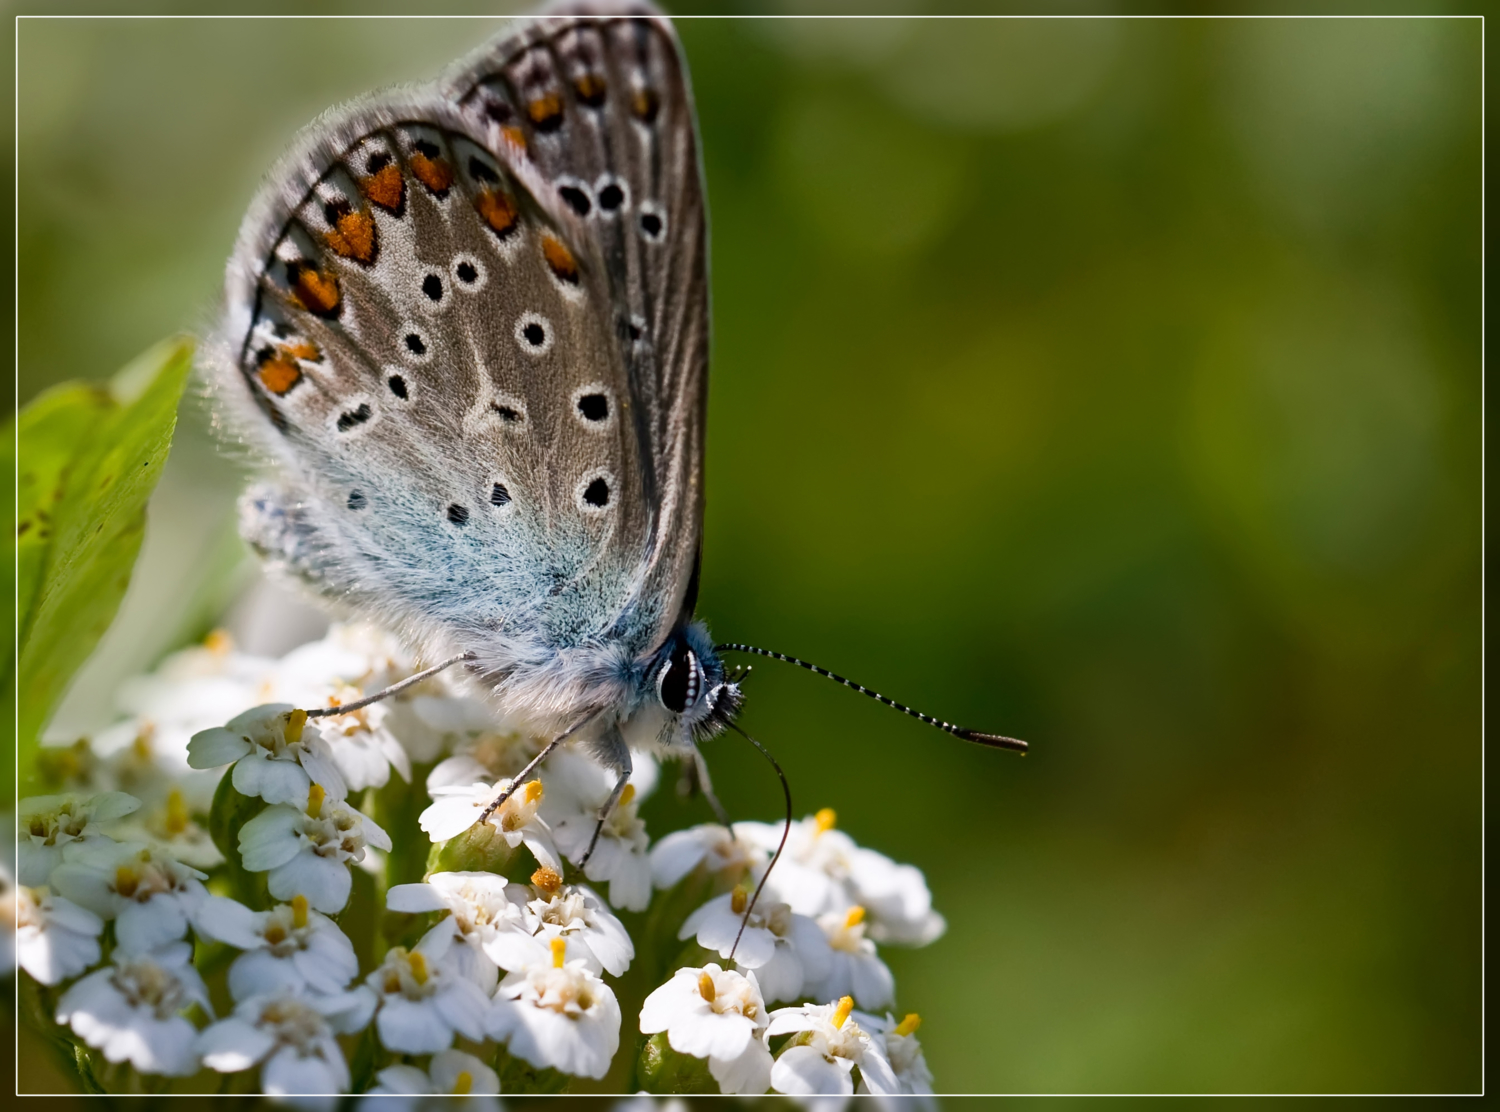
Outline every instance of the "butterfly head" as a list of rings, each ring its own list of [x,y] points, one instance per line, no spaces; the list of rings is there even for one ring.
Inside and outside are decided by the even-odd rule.
[[[700,623],[694,622],[678,628],[669,636],[658,651],[647,674],[655,698],[687,740],[701,741],[722,731],[736,715],[744,699],[738,684],[730,680],[705,627]]]

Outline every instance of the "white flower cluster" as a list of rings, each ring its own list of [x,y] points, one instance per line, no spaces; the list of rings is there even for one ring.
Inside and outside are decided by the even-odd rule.
[[[273,661],[238,654],[222,635],[168,659],[156,673],[128,684],[121,699],[130,717],[97,738],[47,751],[42,770],[60,790],[20,801],[9,960],[25,971],[44,1005],[82,1047],[145,1075],[251,1072],[265,1094],[498,1094],[503,1075],[550,1085],[546,1072],[651,1087],[697,1059],[724,1093],[931,1094],[913,1015],[894,1019],[894,981],[875,944],[926,944],[944,930],[919,871],[854,844],[827,809],[792,826],[784,855],[768,874],[782,824],[701,825],[651,842],[639,810],[654,789],[658,767],[647,753],[580,869],[612,785],[605,771],[565,747],[521,783],[515,781],[541,749],[439,676],[351,714],[310,719],[307,709],[344,704],[414,673],[418,666],[383,634],[336,626],[327,637]],[[647,912],[637,930],[656,933],[646,953],[668,955],[693,940],[679,961],[702,963],[650,974],[666,983],[621,1005],[619,981],[636,959],[637,944],[615,911]],[[621,1063],[622,1014],[637,1011],[644,1041]]]

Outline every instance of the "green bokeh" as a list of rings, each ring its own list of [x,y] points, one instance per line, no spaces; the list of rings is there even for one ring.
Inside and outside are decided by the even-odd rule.
[[[743,720],[786,766],[801,813],[829,804],[856,839],[923,867],[951,929],[930,949],[887,953],[941,1087],[953,1091],[1477,1091],[1480,1071],[1479,392],[1480,27],[1477,21],[696,22],[681,25],[698,95],[712,214],[715,332],[702,609],[717,634],[797,653],[945,717],[1032,740],[1027,759],[965,746],[797,671],[757,666]],[[298,126],[334,99],[431,72],[486,34],[490,22],[23,22],[19,33],[21,398],[62,377],[102,377],[166,332],[210,323],[224,259],[259,176]],[[229,519],[234,473],[188,432],[157,520],[184,528],[178,556]],[[726,802],[737,815],[772,816],[779,794],[766,768],[732,735],[707,748]]]

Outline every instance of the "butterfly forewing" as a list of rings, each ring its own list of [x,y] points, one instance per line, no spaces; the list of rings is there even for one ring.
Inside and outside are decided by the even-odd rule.
[[[432,91],[371,100],[325,122],[282,165],[248,219],[230,276],[229,346],[238,381],[264,414],[261,437],[281,463],[279,482],[247,499],[246,533],[264,550],[313,582],[324,594],[481,653],[481,663],[497,676],[552,651],[613,639],[635,657],[656,648],[679,616],[699,538],[707,317],[703,203],[690,100],[674,40],[664,22],[637,16],[577,16],[536,21],[487,50]]]

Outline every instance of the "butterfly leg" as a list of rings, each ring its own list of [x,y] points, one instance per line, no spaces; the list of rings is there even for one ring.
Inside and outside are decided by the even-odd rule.
[[[571,737],[590,720],[584,719],[550,741],[513,779],[510,785],[492,800],[481,813],[476,823],[482,824],[511,797],[517,789],[527,782],[527,778],[558,746]]]
[[[593,835],[586,850],[576,863],[580,869],[586,865],[596,847],[604,825],[617,806],[633,771],[633,764],[629,748],[616,726],[612,727],[589,745],[590,755],[608,770],[617,773],[616,783],[608,796],[596,813],[597,821]]]
[[[730,820],[726,810],[718,799],[713,789],[706,761],[701,752],[694,745],[691,762],[684,759],[678,790],[680,795],[689,796],[700,793],[705,797],[720,824],[730,828]]]

